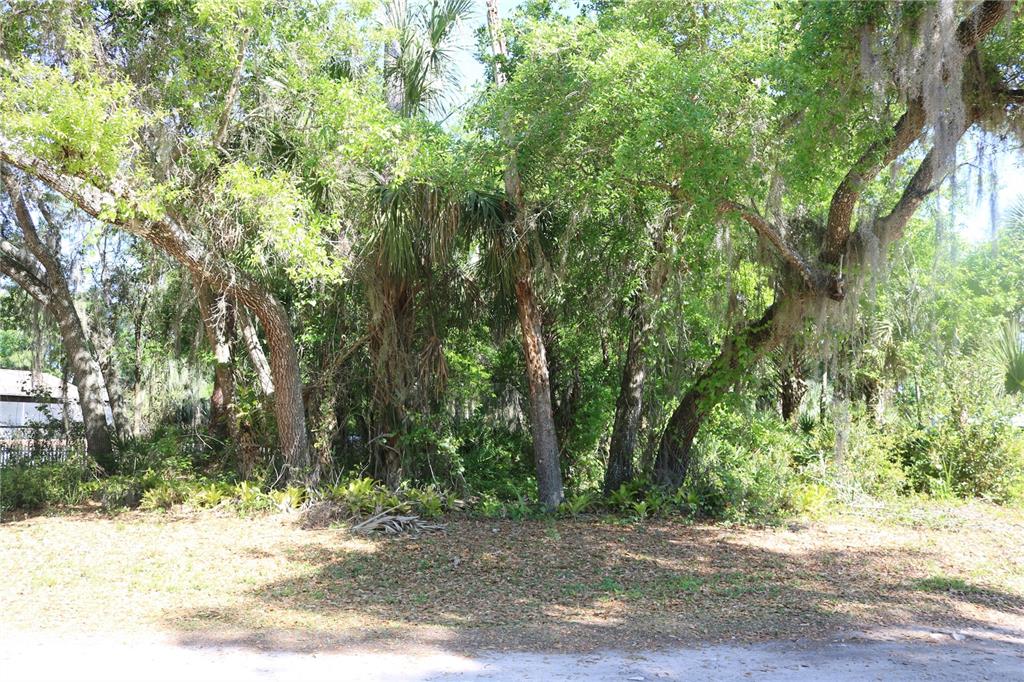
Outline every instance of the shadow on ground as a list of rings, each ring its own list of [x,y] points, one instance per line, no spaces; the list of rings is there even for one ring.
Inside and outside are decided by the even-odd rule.
[[[451,523],[445,533],[372,541],[362,549],[323,546],[255,548],[254,553],[285,553],[297,568],[293,577],[258,586],[236,603],[218,603],[168,614],[182,644],[232,646],[281,651],[333,650],[427,646],[460,651],[485,649],[575,651],[690,645],[701,642],[746,642],[827,637],[836,632],[911,624],[1023,634],[1024,600],[1016,594],[930,573],[942,556],[939,548],[927,551],[898,542],[857,543],[829,536],[828,529],[755,532],[667,523],[625,526],[597,521],[505,522],[464,520]]]

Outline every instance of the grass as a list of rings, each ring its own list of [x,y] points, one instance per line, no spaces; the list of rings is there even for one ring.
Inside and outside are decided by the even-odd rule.
[[[851,513],[789,527],[751,528],[655,521],[625,526],[596,519],[527,521],[451,520],[446,532],[389,539],[354,536],[341,529],[301,530],[288,514],[245,519],[233,515],[129,512],[114,517],[92,514],[34,517],[0,525],[0,605],[6,628],[106,632],[155,631],[185,638],[247,642],[270,647],[319,648],[401,641],[443,641],[451,647],[549,648],[644,647],[661,643],[829,636],[834,631],[913,623],[942,627],[1002,627],[1024,632],[1024,512],[975,504],[932,510],[939,523],[921,523],[917,516]]]
[[[983,593],[984,589],[971,584],[960,578],[941,575],[936,575],[916,580],[913,584],[916,589],[929,592],[944,593],[948,592],[953,593],[973,594]]]

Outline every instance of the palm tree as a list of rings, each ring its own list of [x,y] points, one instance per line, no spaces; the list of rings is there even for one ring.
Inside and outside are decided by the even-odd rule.
[[[534,226],[534,217],[526,204],[515,153],[510,156],[504,175],[505,192],[513,209],[508,225],[511,231],[510,243],[497,244],[507,255],[509,270],[515,293],[516,307],[521,328],[523,349],[529,388],[530,418],[539,500],[548,511],[556,509],[563,501],[563,489],[558,438],[554,423],[549,370],[544,339],[542,313],[534,286],[533,259],[529,247],[529,237]],[[489,30],[493,56],[502,63],[496,64],[494,72],[495,87],[503,87],[508,79],[503,63],[507,62],[508,54],[500,23],[496,0],[487,0]]]
[[[374,442],[376,476],[394,488],[402,482],[404,446],[401,439],[408,426],[410,410],[425,409],[429,396],[438,394],[446,374],[440,336],[437,330],[433,290],[444,285],[435,280],[445,275],[460,214],[458,201],[450,191],[420,180],[393,181],[389,169],[375,175],[367,190],[364,217],[370,233],[363,253],[364,273],[370,316],[370,350],[373,364],[374,402],[378,432]],[[385,9],[384,24],[395,36],[385,50],[383,72],[389,108],[403,118],[443,113],[449,89],[455,79],[456,27],[471,15],[472,0],[436,0],[411,6],[407,0],[393,0]],[[417,334],[417,310],[426,301],[426,334]],[[423,337],[426,343],[417,348],[417,339]]]
[[[385,52],[384,74],[389,105],[396,112],[404,116],[412,116],[418,113],[441,114],[451,87],[456,81],[455,57],[458,50],[456,39],[456,27],[472,15],[473,0],[432,0],[429,4],[419,3],[410,8],[408,0],[393,0],[385,9],[385,25],[395,35]]]

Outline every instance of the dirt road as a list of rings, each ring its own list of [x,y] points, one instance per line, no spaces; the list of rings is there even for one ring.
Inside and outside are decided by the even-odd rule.
[[[990,631],[919,631],[838,637],[822,642],[795,642],[674,649],[645,653],[605,651],[582,654],[518,653],[485,653],[467,656],[441,650],[303,653],[222,646],[194,646],[168,639],[61,636],[50,633],[3,632],[0,641],[0,669],[4,680],[29,682],[38,680],[115,681],[251,680],[356,681],[502,680],[659,681],[720,680],[802,681],[855,680],[1024,680],[1024,635]]]

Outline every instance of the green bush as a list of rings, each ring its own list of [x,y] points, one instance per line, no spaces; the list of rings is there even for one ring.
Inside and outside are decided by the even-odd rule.
[[[112,476],[108,478],[98,480],[86,486],[85,491],[90,499],[99,503],[104,510],[109,511],[127,508],[136,508],[141,504],[144,494],[156,482],[150,482],[143,477],[121,476]]]
[[[324,489],[323,493],[326,498],[347,507],[349,513],[355,516],[362,516],[372,514],[392,508],[402,508],[402,503],[397,496],[384,488],[380,483],[369,477],[344,479],[335,484]]]
[[[413,511],[424,518],[435,519],[442,516],[449,506],[447,496],[432,486],[422,488],[407,488],[402,491],[403,496],[411,505]]]
[[[45,472],[41,467],[22,466],[0,467],[0,511],[25,510],[32,510],[41,508],[48,503],[47,493],[48,489]]]
[[[952,420],[945,421],[931,428],[912,432],[900,445],[898,450],[914,490],[938,497],[982,498],[1001,503],[1019,499],[1024,486],[1024,431],[1011,425],[1004,416],[990,414],[985,416],[972,418],[962,423]]]
[[[277,508],[285,511],[298,509],[305,501],[307,497],[307,489],[296,486],[289,486],[282,489],[270,491],[269,495]]]
[[[144,492],[141,501],[141,507],[148,510],[165,509],[184,502],[188,495],[188,487],[184,482],[176,480],[160,480],[157,484]]]
[[[186,503],[197,508],[210,508],[215,507],[227,500],[231,499],[233,489],[231,485],[222,481],[212,481],[199,483],[191,487],[186,499]]]
[[[846,445],[840,459],[836,459],[835,445],[836,427],[833,421],[827,419],[810,433],[802,458],[801,476],[806,483],[823,486],[829,489],[834,497],[841,502],[853,502],[867,498],[891,499],[908,491],[908,479],[897,452],[900,437],[891,429],[880,430],[864,415],[855,412],[851,417],[846,436]]]
[[[798,437],[776,417],[761,413],[745,414],[720,405],[713,412],[695,444],[691,469],[680,496],[699,515],[734,521],[762,521],[776,519],[792,508],[792,496],[798,482],[792,464],[794,455],[805,447]]]
[[[246,481],[244,481],[233,487],[232,493],[238,512],[244,514],[248,514],[269,511],[275,507],[275,501],[269,494],[265,492],[258,486]]]

